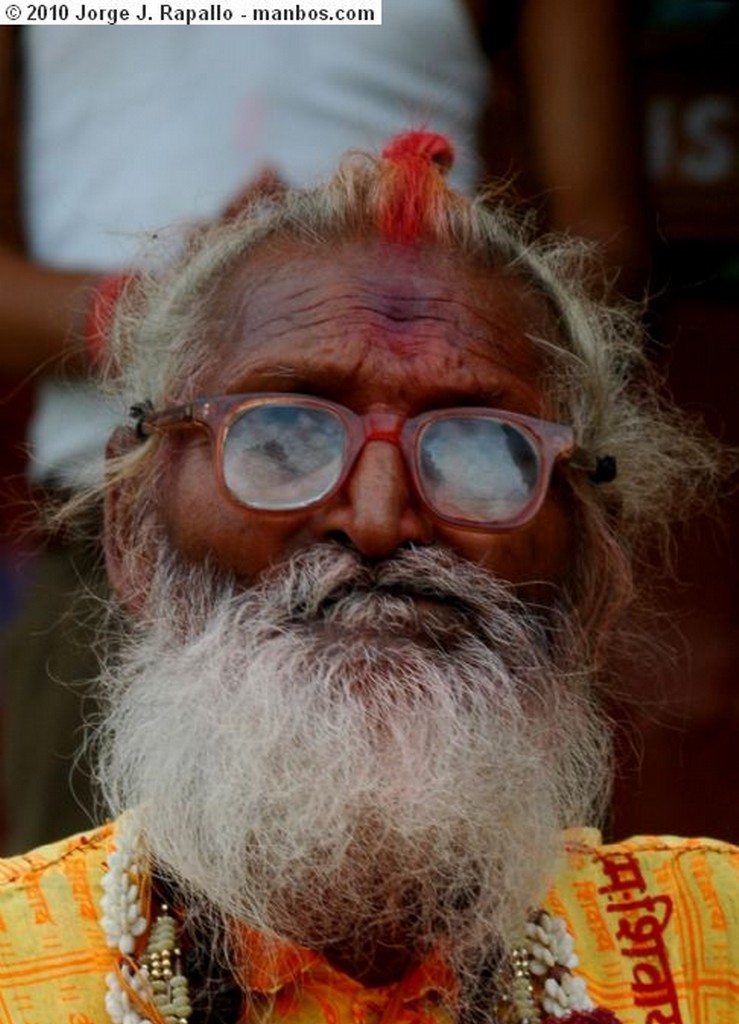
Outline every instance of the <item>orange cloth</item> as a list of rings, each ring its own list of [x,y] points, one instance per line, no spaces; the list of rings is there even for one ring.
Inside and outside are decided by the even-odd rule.
[[[261,1020],[266,1007],[274,1020],[304,1024],[336,1024],[346,1022],[357,1024],[449,1024],[454,1020],[451,1010],[455,1003],[457,986],[453,972],[438,953],[433,953],[398,983],[386,986],[367,987],[330,965],[319,953],[283,942],[266,940],[256,932],[248,931],[240,935],[244,966],[241,982],[253,997],[251,1020]]]
[[[568,836],[566,861],[544,907],[567,920],[593,1001],[615,1012],[623,1024],[737,1024],[739,1020],[739,849],[717,841],[643,837],[603,847],[595,830],[580,830]],[[0,863],[0,1024],[107,1024],[104,980],[114,961],[99,924],[101,882],[107,850],[116,828],[108,827]],[[394,1020],[417,1024],[448,1024],[453,982],[440,959],[432,957],[396,986],[368,990],[329,966],[313,952],[270,947],[255,943],[245,975],[255,994],[254,1024],[379,1024],[386,1008]]]

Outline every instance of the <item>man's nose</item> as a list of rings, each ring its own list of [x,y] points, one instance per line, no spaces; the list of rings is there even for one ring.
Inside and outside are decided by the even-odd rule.
[[[322,511],[319,524],[321,539],[337,539],[349,544],[367,558],[384,558],[389,556],[400,546],[407,543],[428,544],[433,539],[432,519],[415,492],[402,453],[396,444],[382,440],[371,440],[365,445],[341,490]]]

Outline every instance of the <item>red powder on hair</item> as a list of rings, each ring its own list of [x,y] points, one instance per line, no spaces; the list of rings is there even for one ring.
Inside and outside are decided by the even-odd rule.
[[[387,144],[382,153],[385,165],[381,173],[381,192],[378,210],[378,226],[384,240],[399,243],[411,243],[417,240],[437,203],[446,190],[443,178],[454,162],[454,150],[450,142],[440,134],[421,131],[411,131],[395,137]]]

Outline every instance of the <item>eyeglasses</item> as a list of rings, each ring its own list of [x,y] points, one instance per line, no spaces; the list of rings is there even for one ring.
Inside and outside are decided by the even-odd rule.
[[[566,460],[571,468],[587,471],[597,483],[615,478],[615,460],[610,457],[595,459],[575,446],[573,428],[510,412],[486,408],[451,408],[432,411],[410,418],[392,412],[359,415],[337,403],[310,396],[279,393],[257,393],[198,398],[190,403],[158,412],[148,402],[131,409],[139,436],[185,427],[205,428],[214,442],[215,469],[220,488],[231,502],[255,511],[283,513],[314,508],[331,499],[343,486],[368,441],[386,441],[400,447],[416,492],[436,517],[450,524],[493,531],[514,529],[532,519],[543,504],[555,463]]]

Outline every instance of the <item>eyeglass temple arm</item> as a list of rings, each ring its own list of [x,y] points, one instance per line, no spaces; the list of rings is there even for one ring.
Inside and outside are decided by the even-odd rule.
[[[137,437],[144,440],[158,429],[165,429],[170,426],[194,421],[194,404],[190,403],[178,406],[159,413],[155,412],[153,405],[150,399],[130,406],[129,415],[134,421],[134,429]]]
[[[616,457],[611,455],[597,456],[582,447],[576,447],[569,461],[569,465],[573,468],[587,472],[589,479],[596,484],[613,482],[617,475],[617,462]]]

